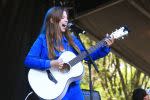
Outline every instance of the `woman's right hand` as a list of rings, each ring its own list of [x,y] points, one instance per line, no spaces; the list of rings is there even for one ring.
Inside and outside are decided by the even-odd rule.
[[[53,60],[50,62],[51,66],[55,68],[62,69],[64,63],[62,59],[56,59],[58,60]]]

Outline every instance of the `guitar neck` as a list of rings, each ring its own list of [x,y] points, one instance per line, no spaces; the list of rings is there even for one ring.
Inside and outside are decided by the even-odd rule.
[[[107,44],[105,40],[105,37],[103,40],[99,41],[96,45],[91,47],[91,48],[86,51],[88,52],[84,51],[82,52],[76,57],[70,61],[69,62],[70,65],[73,66],[82,60],[88,55],[87,52],[90,54],[97,49],[103,46],[106,46]],[[128,30],[127,27],[121,27],[121,28],[111,33],[111,35],[109,35],[111,39],[112,36],[114,39],[118,39],[122,37],[123,39],[123,35],[124,36],[128,34]]]
[[[92,46],[89,50],[88,48],[88,53],[91,53],[99,48],[103,46],[106,46],[107,44],[104,38],[103,40],[102,40],[97,43],[95,44],[97,45]]]
[[[101,41],[98,42],[95,46],[92,46],[90,49],[87,50],[87,52],[86,51],[81,52],[78,56],[71,60],[71,61],[69,61],[69,63],[71,66],[73,66],[84,59],[83,59],[87,57],[88,53],[91,54],[93,51],[97,50],[99,47],[106,46],[107,45],[106,42],[104,41],[104,39]],[[87,52],[89,52],[87,53]]]

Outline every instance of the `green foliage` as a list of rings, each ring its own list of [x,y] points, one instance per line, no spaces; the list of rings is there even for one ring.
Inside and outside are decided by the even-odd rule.
[[[139,70],[135,67],[129,64],[122,59],[118,57],[114,54],[111,51],[107,56],[96,61],[95,61],[98,67],[99,71],[99,73],[96,72],[93,66],[91,71],[92,75],[92,81],[93,89],[99,91],[99,92],[101,96],[102,100],[131,100],[132,93],[135,88],[140,87],[144,88],[145,89],[148,87],[150,87],[150,80],[149,82],[150,77],[145,74]],[[81,88],[85,89],[89,89],[89,73],[87,64],[83,61],[85,68],[85,74],[81,82]],[[87,49],[91,47],[93,44],[94,46],[96,42],[89,39],[88,36],[84,35],[80,35],[81,38]]]

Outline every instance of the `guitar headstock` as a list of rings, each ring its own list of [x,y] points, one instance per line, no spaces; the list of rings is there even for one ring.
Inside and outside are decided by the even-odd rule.
[[[116,31],[112,32],[113,33],[109,36],[112,37],[115,39],[121,39],[119,38],[124,39],[124,36],[128,35],[129,30],[128,29],[125,25],[124,27],[120,27],[119,29],[116,29]]]

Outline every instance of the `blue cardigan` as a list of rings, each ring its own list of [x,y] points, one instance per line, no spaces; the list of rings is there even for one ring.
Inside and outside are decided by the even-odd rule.
[[[26,67],[31,68],[42,70],[45,70],[50,68],[51,67],[50,63],[51,59],[48,58],[48,54],[46,38],[45,34],[40,34],[32,46],[29,52],[26,57],[25,62]],[[69,87],[67,92],[63,99],[64,100],[83,100],[82,92],[79,85],[79,82],[73,82]],[[90,54],[93,60],[95,60],[101,58],[105,56],[110,52],[110,48],[106,46],[103,46],[99,48],[92,53]],[[65,50],[70,51],[71,51],[77,55],[78,53],[72,48],[73,47],[69,45],[67,39],[64,37],[63,36],[62,42],[64,46]],[[80,42],[76,37],[77,36],[72,35],[73,40],[80,50],[81,52],[85,50],[84,49]],[[55,50],[56,51],[54,51],[56,55],[56,60],[61,54],[61,52],[59,52]],[[88,58],[85,58],[85,60],[88,60]]]

